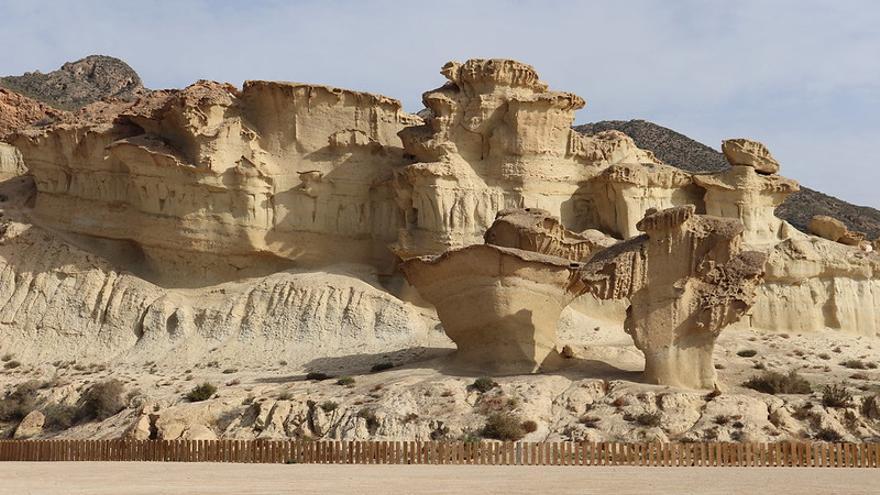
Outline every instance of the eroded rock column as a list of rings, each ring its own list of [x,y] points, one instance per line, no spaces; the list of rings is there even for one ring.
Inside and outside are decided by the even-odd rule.
[[[696,215],[694,206],[682,206],[647,215],[637,226],[645,234],[597,253],[582,271],[582,289],[604,299],[628,297],[631,302],[624,325],[638,347],[646,355],[645,379],[652,383],[692,388],[712,388],[717,381],[712,356],[715,341],[721,330],[741,318],[753,303],[755,290],[762,276],[766,255],[758,252],[741,252],[743,226],[738,220]]]

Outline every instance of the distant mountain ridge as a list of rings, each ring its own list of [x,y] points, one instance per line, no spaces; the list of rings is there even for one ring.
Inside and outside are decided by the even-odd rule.
[[[618,130],[630,136],[640,148],[652,151],[663,162],[690,172],[712,172],[726,169],[729,165],[721,152],[675,131],[645,120],[612,120],[585,124],[573,127],[577,131],[588,135],[607,130]],[[802,186],[800,191],[790,196],[776,211],[777,216],[787,221],[800,230],[807,231],[807,226],[811,218],[816,215],[827,215],[838,219],[845,223],[849,229],[865,233],[869,239],[880,237],[880,211],[873,208],[854,205],[842,200]]]
[[[76,110],[87,105],[106,98],[113,98],[125,100],[132,100],[144,93],[145,89],[139,75],[125,62],[116,58],[102,55],[92,55],[74,62],[65,63],[60,69],[45,74],[36,71],[17,76],[0,77],[0,86],[30,98],[62,110]]]

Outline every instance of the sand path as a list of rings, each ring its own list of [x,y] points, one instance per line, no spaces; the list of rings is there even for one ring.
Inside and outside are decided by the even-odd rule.
[[[880,485],[880,469],[742,468],[535,467],[465,466],[274,465],[92,462],[20,463],[0,463],[0,494],[78,494],[101,495],[170,494],[176,495],[253,494],[418,494],[423,495],[457,493],[503,494],[576,494],[611,493],[615,495],[641,493],[732,494],[736,493],[861,494],[877,493]]]

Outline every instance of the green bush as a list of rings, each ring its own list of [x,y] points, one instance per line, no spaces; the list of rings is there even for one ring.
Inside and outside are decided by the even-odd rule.
[[[739,357],[749,358],[753,357],[757,355],[757,351],[752,349],[747,349],[745,350],[741,350],[736,353]]]
[[[318,381],[322,381],[331,378],[331,375],[322,372],[316,371],[311,372],[307,373],[306,378],[307,380]]]
[[[822,404],[827,407],[840,408],[845,408],[850,406],[853,398],[845,386],[841,385],[824,386],[822,397]]]
[[[499,385],[495,381],[488,377],[480,377],[475,380],[470,387],[482,393],[488,392],[490,390],[498,386]]]
[[[320,406],[323,411],[328,413],[333,411],[337,409],[339,404],[333,401],[324,401]]]
[[[357,413],[357,417],[365,419],[367,428],[370,433],[374,434],[380,425],[379,421],[376,415],[374,410],[369,408],[363,408]]]
[[[862,361],[857,359],[852,359],[839,363],[846,368],[863,370],[867,368],[866,364]]]
[[[379,372],[384,371],[390,369],[394,367],[394,364],[390,362],[381,362],[383,363],[378,363],[372,366],[371,368],[371,372]]]
[[[519,441],[526,433],[523,427],[522,420],[516,415],[509,413],[494,413],[488,417],[481,433],[484,438],[506,441]]]
[[[527,420],[522,422],[522,427],[525,433],[532,433],[536,431],[537,431],[538,427],[537,423],[535,421],[531,420]]]
[[[4,366],[5,369],[13,369],[17,368],[21,366],[20,362],[16,360],[12,360],[5,363]]]
[[[216,393],[217,389],[215,386],[207,382],[206,382],[193,388],[185,397],[187,399],[191,402],[197,402],[209,399]]]
[[[16,386],[13,390],[7,393],[0,402],[0,420],[7,421],[15,421],[20,420],[36,408],[37,396],[37,392],[41,384],[35,380],[30,380]]]
[[[78,408],[72,405],[56,404],[49,404],[42,410],[45,417],[44,429],[48,431],[62,431],[68,429],[76,423],[80,413]]]
[[[816,439],[827,442],[833,443],[838,442],[842,440],[842,436],[836,431],[828,428],[822,428],[815,435]]]
[[[768,371],[759,376],[752,377],[742,385],[742,386],[764,393],[776,395],[777,394],[808,394],[812,392],[812,388],[810,383],[799,375],[796,371],[792,370],[787,375],[775,372]]]
[[[125,402],[123,401],[124,387],[120,381],[113,379],[107,381],[94,384],[83,394],[77,420],[103,420],[115,415],[125,408]]]
[[[351,386],[355,384],[355,380],[353,377],[349,376],[343,376],[338,379],[336,383],[338,384],[336,385],[347,386]]]

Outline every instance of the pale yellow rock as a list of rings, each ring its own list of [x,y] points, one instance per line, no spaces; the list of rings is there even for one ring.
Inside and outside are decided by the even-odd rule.
[[[830,216],[814,216],[808,225],[810,232],[822,238],[837,242],[841,239],[848,233],[848,229],[844,223]]]
[[[493,374],[533,373],[559,357],[556,347],[557,322],[562,311],[577,295],[571,291],[571,281],[580,264],[564,259],[516,249],[498,247],[486,244],[450,250],[441,255],[413,258],[404,263],[402,268],[408,280],[426,300],[435,306],[445,332],[457,345],[456,361],[462,366]]]
[[[637,224],[649,210],[659,210],[681,205],[696,204],[702,209],[703,202],[703,192],[693,184],[693,179],[689,173],[668,165],[645,163],[623,163],[610,166],[594,177],[579,190],[575,197],[582,205],[579,214],[579,224],[599,229],[625,239],[638,235]]]
[[[509,208],[538,208],[560,218],[563,225],[577,231],[592,227],[588,225],[581,226],[582,204],[572,199],[584,182],[609,165],[616,163],[658,163],[652,154],[639,149],[625,134],[614,131],[587,138],[571,129],[575,111],[585,106],[584,99],[570,93],[550,91],[531,66],[510,60],[494,59],[488,60],[476,59],[461,64],[451,61],[441,71],[450,81],[438,89],[424,93],[423,100],[427,108],[424,125],[407,128],[400,132],[404,147],[418,162],[396,172],[395,187],[398,204],[404,211],[405,224],[394,250],[404,258],[424,254],[436,254],[448,249],[482,242],[483,236],[499,211]]]
[[[597,253],[585,266],[580,275],[581,290],[603,299],[628,298],[632,302],[623,325],[645,357],[645,379],[652,383],[692,388],[712,388],[716,386],[713,351],[716,338],[725,327],[739,320],[754,302],[754,295],[764,271],[765,253],[742,250],[742,224],[737,220],[695,215],[693,206],[682,206],[647,215],[638,225],[645,234]]]
[[[10,177],[20,175],[25,172],[25,167],[20,153],[14,146],[0,141],[0,179],[4,179]]]
[[[880,328],[880,256],[824,239],[795,232],[791,237],[770,250],[764,282],[758,289],[758,296],[750,318],[750,324],[755,327],[780,332],[820,331],[830,329],[861,335],[874,336]]]
[[[305,264],[354,261],[389,267],[393,256],[384,246],[396,238],[401,216],[387,182],[396,166],[405,164],[398,131],[419,120],[403,112],[398,101],[377,95],[315,85],[258,81],[246,82],[241,92],[230,85],[201,81],[183,90],[157,94],[122,114],[113,125],[58,125],[46,130],[26,131],[15,140],[39,189],[33,214],[45,224],[64,230],[106,238],[134,241],[158,270],[185,251],[190,265],[198,266],[198,254],[210,255],[204,266],[212,266],[216,257],[238,257],[231,262],[239,267],[271,261],[270,256]],[[188,265],[181,262],[164,271],[192,280],[199,270],[184,271]]]
[[[596,230],[590,230],[579,233],[575,233],[563,228],[558,219],[544,210],[527,208],[529,209],[507,209],[498,213],[496,219],[485,235],[485,243],[494,245],[530,251],[580,262],[585,261],[597,251],[614,244],[617,240]]]
[[[722,141],[722,151],[730,165],[739,165],[752,167],[757,171],[766,174],[776,174],[779,170],[779,163],[774,159],[765,145],[759,142],[746,139],[739,138],[737,139],[730,139]]]
[[[734,165],[727,170],[711,174],[694,174],[693,179],[696,184],[705,189],[704,201],[707,215],[738,219],[744,224],[744,241],[748,246],[756,248],[777,243],[790,235],[792,228],[785,222],[775,216],[775,208],[784,202],[789,195],[800,190],[796,181],[776,175],[762,175],[754,167],[743,165]]]
[[[13,435],[13,438],[17,440],[22,440],[37,436],[42,433],[45,420],[44,414],[38,410],[33,410],[25,416],[17,426]]]

